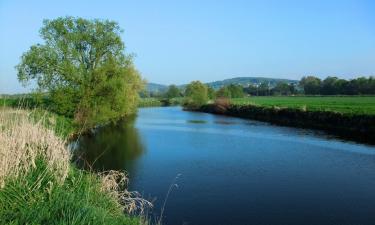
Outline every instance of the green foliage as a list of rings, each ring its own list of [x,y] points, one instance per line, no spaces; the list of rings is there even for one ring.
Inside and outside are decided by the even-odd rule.
[[[185,92],[185,99],[184,106],[190,109],[196,109],[203,105],[207,103],[208,99],[208,87],[204,84],[199,81],[194,81],[187,85]]]
[[[294,93],[294,88],[295,88],[293,84],[289,84],[284,82],[280,82],[273,88],[272,93],[275,95],[289,95]]]
[[[208,96],[209,99],[214,99],[216,97],[216,93],[214,89],[212,87],[208,86],[207,88]]]
[[[184,97],[178,97],[170,99],[169,100],[169,105],[182,105],[184,101]]]
[[[232,103],[236,105],[246,105],[253,104],[262,106],[273,107],[284,107],[302,109],[310,111],[331,111],[350,114],[363,115],[375,115],[375,97],[371,96],[349,96],[315,97],[252,97],[246,98],[232,99]]]
[[[74,124],[72,119],[67,117],[56,114],[39,108],[35,108],[34,110],[30,111],[30,118],[36,123],[42,123],[45,127],[53,129],[56,135],[62,138],[69,138],[69,136],[73,134],[76,128]]]
[[[371,95],[375,94],[375,81],[374,77],[360,77],[355,79],[349,80],[340,79],[336,77],[330,77],[330,76],[326,78],[322,81],[316,77],[310,76],[302,78],[300,82],[300,86],[304,89],[304,93],[310,95],[315,95],[319,94],[324,95]]]
[[[13,95],[2,97],[0,97],[0,106],[10,107],[17,108],[23,108],[32,109],[38,107],[44,106],[47,102],[45,97],[39,98],[39,94],[37,99],[31,94],[23,94],[21,95]]]
[[[240,85],[239,85],[232,84],[228,86],[228,90],[229,88],[231,98],[239,98],[244,97],[243,87]]]
[[[17,178],[9,178],[4,187],[0,191],[0,218],[1,224],[13,225],[30,224],[77,225],[86,224],[95,225],[104,224],[115,225],[119,224],[126,225],[141,224],[139,218],[133,217],[125,216],[116,198],[108,193],[102,191],[99,176],[76,169],[72,166],[68,176],[63,184],[59,184],[55,177],[47,167],[47,163],[42,160],[37,160],[36,166],[26,174]]]
[[[221,87],[216,93],[216,97],[219,98],[231,98],[231,92],[227,86],[223,86],[225,87]]]
[[[254,96],[262,96],[271,95],[271,93],[272,87],[271,87],[269,82],[263,82],[258,85],[256,85],[250,84],[248,87],[244,88],[244,91],[248,94]]]
[[[63,17],[52,20],[45,20],[40,34],[45,43],[31,46],[30,50],[23,54],[21,63],[17,67],[19,80],[26,85],[31,80],[36,80],[39,91],[47,92],[52,102],[52,110],[60,114],[75,118],[76,123],[81,126],[90,127],[134,113],[137,107],[138,93],[141,89],[143,84],[139,74],[134,67],[131,56],[124,54],[124,44],[120,38],[121,29],[116,22],[105,20],[89,20],[71,17]]]
[[[269,82],[263,82],[259,85],[258,89],[259,95],[270,95],[271,91],[271,87]]]
[[[216,93],[216,98],[239,98],[244,97],[244,93],[243,89],[244,89],[241,85],[229,84],[231,85],[221,87]]]
[[[206,84],[214,89],[218,89],[224,86],[227,86],[231,84],[235,84],[240,85],[244,87],[246,87],[250,85],[258,85],[261,83],[266,83],[273,87],[274,86],[278,83],[280,82],[293,83],[297,84],[298,82],[297,80],[281,79],[275,78],[255,77],[234,77],[236,78],[225,79],[225,80],[210,82]]]
[[[302,86],[305,94],[316,95],[320,93],[320,89],[321,81],[319,78],[312,76],[306,76],[308,77],[303,77],[300,82],[300,86]]]
[[[179,89],[176,85],[170,85],[168,88],[168,89],[165,95],[168,99],[179,97],[181,97],[181,93]]]
[[[162,106],[162,102],[159,100],[161,99],[149,97],[147,98],[140,98],[140,100],[138,104],[139,107],[147,107]]]

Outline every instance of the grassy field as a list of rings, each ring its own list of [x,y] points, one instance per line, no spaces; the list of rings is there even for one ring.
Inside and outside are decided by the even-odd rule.
[[[267,106],[271,107],[273,106],[305,109],[311,111],[331,111],[351,114],[366,115],[375,115],[375,96],[310,96],[312,97],[306,96],[297,97],[291,96],[280,97],[268,96],[262,97],[251,97],[232,99],[231,102],[236,105],[244,105],[251,104],[263,106]]]

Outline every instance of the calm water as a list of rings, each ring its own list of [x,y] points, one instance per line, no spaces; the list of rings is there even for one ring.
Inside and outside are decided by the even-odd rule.
[[[131,189],[140,191],[145,197],[156,198],[153,214],[160,215],[160,206],[164,201],[167,190],[177,175],[182,174],[176,181],[178,188],[174,188],[168,199],[163,218],[164,224],[263,224],[268,225],[299,224],[329,224],[346,225],[375,224],[375,147],[344,142],[325,135],[306,130],[274,126],[259,122],[208,114],[182,111],[179,107],[166,107],[164,108],[142,108],[134,120],[102,128],[94,136],[84,138],[81,143],[80,155],[96,169],[124,169],[128,171],[131,179]]]

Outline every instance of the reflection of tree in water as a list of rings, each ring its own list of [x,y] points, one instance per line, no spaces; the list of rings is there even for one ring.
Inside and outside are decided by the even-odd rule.
[[[78,148],[75,155],[79,166],[89,169],[100,170],[123,170],[125,169],[131,172],[136,158],[143,154],[144,150],[142,143],[137,130],[134,126],[135,118],[127,118],[126,121],[120,121],[117,123],[109,124],[94,131],[94,134],[84,136],[80,138]]]

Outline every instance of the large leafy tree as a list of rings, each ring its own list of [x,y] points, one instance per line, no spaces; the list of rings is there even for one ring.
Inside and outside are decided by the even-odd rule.
[[[176,85],[170,85],[168,88],[168,89],[165,95],[168,98],[173,98],[180,97],[181,95],[181,93],[179,89]]]
[[[134,113],[137,105],[138,93],[142,86],[142,81],[132,62],[132,57],[124,52],[125,46],[120,37],[122,31],[116,22],[105,20],[90,20],[72,17],[62,17],[52,20],[45,20],[39,34],[45,43],[34,45],[23,55],[20,63],[17,67],[19,80],[26,85],[31,80],[35,80],[39,91],[47,92],[52,103],[50,108],[58,113],[73,117],[79,125],[93,126]]]
[[[319,78],[312,76],[306,76],[308,77],[304,77],[300,80],[299,84],[303,89],[305,94],[310,95],[315,95],[320,94],[321,88],[321,81]]]
[[[328,77],[322,81],[321,86],[321,94],[326,95],[332,95],[339,94],[339,86],[337,81],[340,80],[336,77],[330,77],[330,76]]]
[[[274,88],[273,89],[273,93],[276,95],[289,95],[293,92],[292,91],[291,89],[294,87],[285,82],[278,82]]]
[[[234,84],[230,84],[228,87],[229,90],[231,94],[231,98],[240,98],[244,97],[244,95],[243,86]]]

